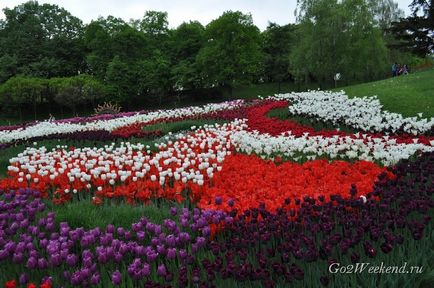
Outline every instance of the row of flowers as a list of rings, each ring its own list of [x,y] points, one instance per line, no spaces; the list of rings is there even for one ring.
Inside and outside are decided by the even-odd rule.
[[[24,285],[29,281],[38,282],[41,278],[49,279],[50,283],[106,287],[110,285],[157,287],[168,285],[172,287],[211,286],[228,280],[249,285],[258,283],[264,287],[280,286],[303,279],[314,261],[320,272],[315,280],[318,284],[344,287],[355,284],[343,283],[345,278],[327,273],[327,266],[338,261],[342,264],[364,262],[381,254],[388,254],[404,243],[408,234],[415,240],[421,240],[427,225],[431,223],[430,211],[434,207],[432,179],[434,172],[434,153],[423,155],[413,162],[404,160],[395,167],[393,180],[383,172],[372,191],[360,199],[352,188],[347,193],[352,196],[346,199],[340,195],[333,195],[330,203],[323,198],[299,197],[286,199],[275,212],[269,210],[266,203],[258,203],[259,207],[237,212],[235,208],[230,213],[171,208],[172,218],[164,220],[162,225],[152,223],[144,218],[127,228],[109,225],[104,229],[97,228],[89,230],[70,227],[67,222],[56,225],[54,213],[44,214],[45,207],[39,198],[39,193],[30,189],[0,193],[0,264],[8,279],[16,279]],[[224,226],[225,233],[215,233]]]
[[[430,140],[429,145],[418,143],[397,143],[396,139],[391,139],[387,136],[380,138],[372,138],[361,133],[358,138],[346,136],[344,137],[334,136],[330,137],[305,135],[297,137],[289,133],[277,136],[272,136],[254,131],[241,130],[232,133],[230,138],[231,142],[235,147],[236,151],[248,154],[256,154],[266,158],[282,157],[286,159],[291,159],[296,161],[303,160],[312,160],[320,158],[351,160],[363,160],[380,163],[386,166],[393,165],[402,159],[407,159],[416,153],[434,151],[434,140]]]
[[[209,129],[205,128],[185,137],[181,134],[178,139],[157,145],[160,151],[156,153],[151,153],[151,147],[140,144],[135,145],[124,143],[117,147],[113,145],[102,148],[76,148],[59,147],[48,152],[45,147],[37,148],[28,148],[10,161],[12,165],[8,167],[10,178],[0,180],[0,187],[32,187],[42,191],[46,197],[51,192],[55,202],[61,203],[69,200],[78,192],[96,190],[95,195],[109,197],[126,197],[128,202],[133,202],[139,199],[145,202],[152,198],[163,198],[180,201],[184,198],[181,192],[188,181],[202,187],[217,171],[222,169],[221,164],[226,156],[231,154],[228,138],[229,133],[239,128],[230,124],[226,124]]]
[[[149,111],[141,110],[143,111],[129,112],[123,112],[115,114],[106,114],[96,115],[85,117],[77,117],[61,119],[57,120],[53,119],[48,120],[53,123],[66,123],[77,124],[90,122],[97,121],[103,121],[118,118],[125,117],[129,117],[138,114],[143,114],[151,112]],[[9,131],[21,129],[39,124],[42,121],[32,121],[26,123],[14,125],[10,125],[0,126],[0,131]]]
[[[349,98],[344,91],[339,92],[321,91],[313,91],[296,93],[282,94],[269,97],[273,99],[286,100],[291,102],[289,109],[290,114],[311,117],[321,121],[329,121],[335,124],[343,124],[367,132],[384,132],[388,131],[393,133],[402,132],[418,135],[433,130],[434,122],[434,118],[429,119],[423,118],[421,113],[416,117],[409,117],[405,118],[401,114],[389,112],[384,110],[379,100],[375,97],[361,97]]]
[[[142,123],[154,123],[157,121],[166,121],[169,119],[178,119],[200,117],[203,115],[208,115],[220,111],[226,111],[240,108],[244,103],[243,99],[215,104],[209,104],[199,107],[191,107],[168,110],[159,110],[143,114],[137,113],[126,116],[100,120],[94,120],[89,122],[47,121],[39,122],[32,125],[12,130],[0,130],[0,143],[8,143],[23,140],[30,140],[36,137],[43,137],[60,134],[60,135],[86,131],[106,131],[110,132],[117,129],[137,122]]]
[[[31,149],[18,162],[19,166],[10,166],[9,170],[10,179],[0,180],[0,187],[17,189],[29,187],[43,191],[42,196],[51,198],[55,203],[60,204],[67,201],[93,198],[93,203],[99,205],[106,199],[125,199],[128,203],[147,202],[160,198],[181,202],[187,197],[201,208],[228,211],[234,208],[241,211],[254,207],[260,202],[264,202],[271,211],[275,211],[286,198],[309,196],[316,199],[322,194],[328,201],[331,195],[340,195],[349,196],[348,191],[354,189],[354,196],[365,195],[371,191],[377,176],[387,170],[371,162],[359,161],[352,163],[341,161],[329,162],[325,160],[310,161],[302,164],[288,162],[282,163],[264,160],[254,155],[231,155],[221,154],[214,159],[206,156],[194,158],[190,157],[193,150],[183,158],[157,158],[167,151],[153,157],[134,150],[135,146],[127,146],[116,149],[109,147],[110,152],[85,149],[63,150],[54,150],[44,154],[44,149]],[[394,176],[388,172],[388,177]]]
[[[377,132],[376,133],[366,132],[349,133],[342,131],[338,128],[327,130],[329,129],[315,130],[312,126],[304,125],[292,120],[281,120],[274,117],[269,117],[268,113],[274,109],[288,107],[288,101],[266,101],[258,105],[252,106],[247,109],[247,117],[249,129],[251,131],[257,131],[263,134],[266,133],[275,136],[289,133],[292,135],[299,137],[307,135],[311,136],[334,137],[332,136],[347,137],[355,139],[363,138],[364,139],[372,138],[387,139],[393,139],[399,144],[403,143],[408,144],[417,143],[421,143],[426,145],[430,145],[430,141],[434,141],[434,137],[430,136],[420,135],[416,136],[405,133],[387,135]]]
[[[85,287],[92,285],[105,284],[100,280],[110,274],[112,284],[119,285],[128,274],[130,280],[136,281],[147,278],[152,274],[159,281],[173,280],[174,276],[181,277],[176,270],[179,264],[187,266],[193,264],[195,255],[205,248],[207,238],[214,234],[218,226],[224,223],[231,224],[233,218],[219,211],[206,211],[171,208],[172,217],[164,220],[162,224],[155,224],[144,218],[132,224],[130,228],[108,225],[105,229],[97,228],[86,230],[80,227],[72,228],[64,221],[57,226],[54,212],[44,213],[46,207],[39,197],[39,192],[29,189],[21,189],[17,191],[0,191],[0,265],[9,278],[17,277],[22,285],[30,281],[39,281],[42,276],[58,283],[67,283],[77,286]],[[5,267],[4,262],[11,263]]]

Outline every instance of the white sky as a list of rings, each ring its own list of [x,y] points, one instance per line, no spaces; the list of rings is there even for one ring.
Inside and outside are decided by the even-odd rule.
[[[87,23],[101,16],[105,17],[109,15],[122,18],[126,21],[130,19],[141,19],[146,10],[164,11],[168,12],[169,26],[172,28],[176,27],[183,22],[187,22],[191,20],[197,20],[204,25],[208,24],[212,20],[217,18],[225,11],[231,10],[235,11],[238,10],[244,13],[251,13],[255,24],[262,30],[266,28],[269,21],[282,25],[295,22],[294,12],[297,0],[198,0],[173,0],[169,1],[159,0],[123,0],[119,1],[111,0],[40,0],[39,3],[46,3],[55,4],[66,9],[73,15]],[[0,0],[0,19],[5,18],[2,9],[6,7],[12,8],[26,1],[24,0]],[[408,6],[413,0],[395,0],[406,15],[410,15],[410,10]]]

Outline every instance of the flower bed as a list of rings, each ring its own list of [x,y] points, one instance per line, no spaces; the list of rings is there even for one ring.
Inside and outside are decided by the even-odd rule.
[[[434,125],[434,118],[428,119],[423,119],[421,114],[416,117],[410,117],[406,118],[399,114],[382,110],[382,105],[376,97],[349,98],[344,92],[311,91],[306,92],[274,95],[273,99],[285,100],[290,101],[289,111],[291,114],[312,117],[316,119],[329,121],[335,124],[341,123],[368,132],[393,132],[391,133],[402,132],[409,133],[415,135],[422,134],[432,130]]]
[[[6,127],[0,130],[0,148],[31,140],[56,139],[87,139],[104,141],[134,137],[151,138],[167,135],[151,144],[123,142],[80,148],[59,145],[51,150],[35,144],[9,160],[8,176],[0,182],[0,278],[10,287],[35,283],[41,286],[202,287],[232,287],[234,283],[251,287],[281,287],[294,284],[303,286],[332,285],[336,287],[362,286],[357,277],[347,281],[327,273],[327,264],[338,262],[356,262],[391,253],[404,257],[397,247],[409,239],[420,240],[431,223],[430,212],[433,207],[434,139],[429,135],[432,124],[429,120],[405,118],[380,110],[374,99],[350,100],[340,93],[310,92],[277,96],[251,102],[237,101],[192,108],[117,115],[112,117],[82,118],[37,123],[24,127]],[[145,218],[138,219],[128,227],[105,226],[88,229],[57,221],[55,213],[46,210],[45,203],[56,209],[67,209],[68,204],[81,205],[82,201],[95,204],[89,210],[126,205],[158,205],[168,202],[178,206],[170,209],[171,216],[157,223]],[[269,110],[288,107],[290,113],[337,124],[344,124],[365,132],[346,133],[337,129],[319,130],[293,121],[266,117]],[[332,110],[327,108],[324,113],[306,109],[311,96],[324,105],[334,98],[336,115],[331,117]],[[346,114],[342,110],[347,108],[363,110]],[[203,125],[189,129],[192,120]],[[224,124],[205,124],[216,120],[223,120]]]
[[[29,140],[38,137],[42,137],[59,134],[66,134],[84,131],[98,131],[102,130],[110,132],[117,129],[137,122],[144,123],[152,123],[159,120],[175,119],[197,117],[219,111],[238,109],[244,103],[241,99],[235,101],[225,102],[217,104],[210,104],[200,107],[192,107],[169,110],[160,110],[143,114],[136,113],[136,114],[111,119],[97,120],[82,123],[75,121],[71,122],[54,121],[56,122],[47,121],[36,123],[33,125],[9,131],[9,130],[0,131],[0,143],[8,143],[23,140]]]
[[[391,253],[406,241],[404,237],[409,232],[414,240],[420,240],[431,219],[428,215],[429,209],[434,206],[432,184],[434,153],[422,155],[416,162],[403,161],[395,167],[394,172],[397,177],[391,180],[383,174],[371,193],[366,194],[366,199],[352,197],[345,199],[336,194],[330,203],[323,198],[315,199],[310,197],[284,202],[275,214],[262,205],[242,212],[230,211],[231,216],[239,215],[236,219],[222,212],[171,209],[174,219],[163,220],[163,224],[154,224],[143,218],[129,228],[109,226],[95,229],[72,228],[65,222],[56,226],[54,213],[44,214],[44,205],[39,198],[39,193],[30,189],[0,194],[0,266],[10,279],[17,279],[25,285],[28,281],[39,282],[43,277],[56,284],[69,284],[78,286],[111,285],[146,285],[152,287],[169,284],[178,287],[222,283],[222,280],[248,284],[260,283],[265,288],[303,280],[315,261],[320,274],[310,283],[344,285],[350,285],[337,275],[327,275],[327,265],[334,262],[353,263]],[[213,234],[217,225],[224,225],[226,233],[222,234]],[[292,202],[301,209],[295,215]],[[174,221],[178,217],[180,225]],[[376,217],[381,214],[388,217]]]
[[[223,163],[221,172],[217,172],[210,182],[210,186],[205,185],[201,190],[201,194],[198,206],[203,209],[223,210],[227,212],[235,208],[239,211],[255,208],[262,202],[268,211],[275,212],[287,199],[300,199],[307,197],[329,201],[332,195],[339,195],[343,198],[358,197],[365,195],[372,191],[374,183],[379,175],[388,171],[370,162],[362,161],[351,163],[343,161],[334,161],[330,163],[324,160],[311,161],[301,164],[286,162],[279,164],[269,161],[265,161],[258,157],[239,154],[232,156],[227,156]],[[292,200],[290,207],[296,209],[296,204]],[[393,177],[392,173],[388,172],[387,177]]]

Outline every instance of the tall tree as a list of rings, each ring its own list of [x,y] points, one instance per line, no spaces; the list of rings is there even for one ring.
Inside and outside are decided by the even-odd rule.
[[[204,44],[205,30],[203,25],[196,21],[195,22],[183,23],[176,29],[172,31],[170,36],[171,58],[172,65],[171,69],[172,79],[176,88],[180,90],[190,90],[202,87],[202,83],[196,61],[196,56]]]
[[[168,49],[169,28],[168,27],[168,16],[167,12],[153,11],[146,11],[144,16],[140,22],[140,30],[145,34],[147,42],[147,50],[151,53],[162,54],[160,53],[166,54]]]
[[[137,93],[138,85],[137,76],[134,71],[134,66],[129,65],[125,62],[118,56],[115,56],[109,64],[108,63],[105,79],[111,90],[110,96],[110,100],[119,103],[121,102],[130,104]]]
[[[161,51],[156,51],[152,57],[142,61],[139,64],[138,89],[140,90],[139,94],[147,97],[147,102],[156,102],[155,99],[157,99],[159,105],[162,105],[163,98],[172,88],[172,84],[170,74],[170,62],[167,56],[160,52]]]
[[[218,86],[228,88],[232,97],[232,90],[235,85],[246,83],[250,83],[258,79],[261,72],[261,68],[262,56],[260,42],[260,31],[253,23],[252,16],[238,12],[228,11],[218,18],[207,25],[205,34],[206,42],[197,57],[198,64],[201,70],[201,75],[205,82],[210,87]]]
[[[102,81],[106,75],[108,65],[116,55],[114,48],[115,47],[114,40],[115,36],[129,27],[122,19],[109,16],[106,18],[99,17],[98,20],[92,22],[86,27],[84,37],[85,44],[88,51],[86,58],[87,67],[86,72],[95,76]],[[120,47],[116,50],[122,50]],[[127,51],[123,51],[125,54]]]
[[[49,77],[56,75],[64,76],[69,75],[76,75],[83,67],[84,50],[82,44],[82,34],[83,28],[81,20],[71,15],[68,11],[55,5],[47,4],[40,5],[35,1],[30,1],[10,9],[4,8],[5,19],[0,34],[0,51],[2,55],[7,54],[17,59],[17,73],[22,73],[27,75]]]
[[[400,42],[397,43],[391,46],[406,51],[410,51],[422,57],[434,52],[434,4],[433,0],[414,0],[410,6],[412,10],[412,15],[406,18],[394,23],[390,30]]]
[[[278,91],[280,92],[280,83],[290,78],[289,69],[289,57],[291,49],[294,44],[294,26],[290,24],[282,26],[280,26],[274,23],[269,23],[267,29],[262,33],[264,57],[264,75],[267,81],[273,82],[277,82],[279,85]]]
[[[370,8],[371,13],[374,15],[374,19],[379,27],[384,31],[391,27],[392,23],[397,21],[405,16],[404,11],[398,7],[398,3],[393,0],[368,0],[368,4]]]
[[[320,0],[316,1],[303,0],[299,2],[299,12],[298,19],[300,23],[299,27],[297,44],[291,56],[292,68],[293,73],[297,75],[298,79],[308,79],[310,74],[322,85],[331,85],[335,73],[340,73],[347,80],[356,79],[361,80],[375,78],[385,73],[386,57],[386,48],[379,29],[375,27],[375,22],[369,10],[369,6],[365,0]]]

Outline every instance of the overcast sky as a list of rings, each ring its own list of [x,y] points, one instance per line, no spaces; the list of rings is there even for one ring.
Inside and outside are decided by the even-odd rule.
[[[251,13],[255,24],[262,30],[265,29],[269,21],[282,25],[295,22],[294,11],[296,7],[296,0],[189,0],[172,0],[168,1],[158,0],[123,0],[119,1],[111,0],[40,0],[39,3],[48,3],[55,4],[64,8],[69,11],[72,15],[76,16],[86,23],[101,16],[105,17],[109,15],[122,18],[126,21],[130,19],[141,19],[146,10],[151,10],[164,11],[168,12],[169,27],[176,27],[185,21],[197,20],[204,25],[208,24],[212,20],[218,18],[224,11],[231,10],[235,11],[238,10],[244,13]],[[0,0],[0,10],[6,7],[12,8],[26,1],[23,0]],[[406,15],[410,14],[410,10],[408,7],[412,0],[395,0],[404,11]],[[4,18],[3,11],[0,11],[0,18]]]

